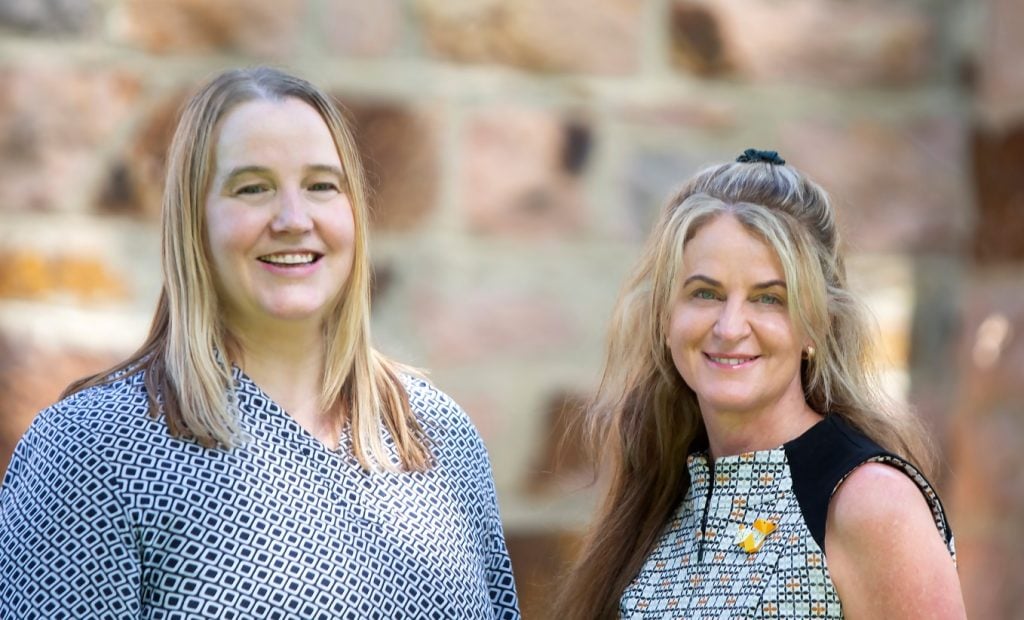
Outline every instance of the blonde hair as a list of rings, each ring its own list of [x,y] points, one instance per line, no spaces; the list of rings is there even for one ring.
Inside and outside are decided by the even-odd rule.
[[[162,268],[164,283],[149,335],[138,351],[114,368],[72,383],[65,391],[66,396],[90,386],[110,382],[115,375],[131,369],[143,369],[152,415],[163,412],[171,435],[191,438],[205,446],[233,447],[244,440],[233,401],[233,378],[229,360],[237,357],[240,345],[224,324],[205,242],[204,202],[212,174],[213,156],[220,120],[241,103],[256,100],[281,101],[292,97],[313,107],[324,120],[334,140],[345,174],[345,191],[352,206],[355,232],[352,268],[331,319],[324,324],[325,355],[320,406],[326,410],[338,402],[349,417],[353,438],[353,452],[364,468],[396,469],[386,451],[381,430],[386,430],[394,440],[402,468],[420,470],[428,468],[430,455],[399,376],[408,369],[386,358],[372,347],[369,314],[370,267],[367,247],[368,203],[363,171],[351,132],[332,99],[309,82],[270,67],[225,71],[201,88],[185,106],[170,147],[162,212]]]
[[[919,421],[883,391],[874,353],[874,339],[868,312],[848,287],[833,208],[825,190],[790,166],[734,162],[711,167],[694,175],[668,204],[652,233],[639,264],[621,294],[611,323],[604,374],[587,421],[589,434],[608,475],[608,489],[559,600],[558,617],[583,619],[616,618],[619,599],[655,545],[670,516],[689,488],[686,456],[708,444],[696,396],[676,370],[665,340],[685,244],[703,225],[725,213],[731,214],[774,249],[782,265],[790,299],[790,319],[812,340],[817,354],[801,363],[801,377],[807,403],[818,413],[840,416],[882,446],[928,471],[932,465],[930,443]]]

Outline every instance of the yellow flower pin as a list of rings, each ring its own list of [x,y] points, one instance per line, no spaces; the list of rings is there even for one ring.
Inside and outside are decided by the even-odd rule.
[[[768,535],[777,529],[777,525],[770,521],[763,519],[757,518],[751,527],[740,524],[734,543],[739,546],[747,553],[754,553],[759,551]]]

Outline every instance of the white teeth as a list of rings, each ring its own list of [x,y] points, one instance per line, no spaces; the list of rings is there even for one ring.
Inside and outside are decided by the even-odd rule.
[[[311,253],[294,253],[292,254],[279,254],[260,257],[261,261],[274,264],[289,265],[307,264],[312,263],[315,259],[315,255]]]
[[[717,363],[733,366],[738,365],[743,362],[748,361],[747,359],[731,358],[725,358],[711,357],[709,356],[711,360]]]

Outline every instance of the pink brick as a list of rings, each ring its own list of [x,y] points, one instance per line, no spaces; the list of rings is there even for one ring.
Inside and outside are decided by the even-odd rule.
[[[112,365],[116,360],[109,356],[72,350],[53,350],[40,348],[30,343],[21,341],[9,334],[0,332],[0,480],[6,470],[12,452],[16,444],[38,411],[55,402],[68,383],[87,374],[98,372]]]
[[[1024,366],[1024,287],[1019,286],[1023,263],[995,268],[974,269],[968,276],[962,295],[964,309],[959,356],[960,394],[955,403],[948,462],[954,473],[947,501],[954,521],[966,602],[971,618],[1011,618],[1024,603],[1024,545],[1015,534],[1024,520],[1024,454],[1019,446],[1024,433],[1024,383],[1021,379]]]
[[[809,82],[842,86],[898,86],[921,82],[931,71],[936,58],[934,19],[926,7],[906,2],[851,2],[839,0],[678,0],[673,6],[672,36],[678,63],[700,74],[715,74],[733,72],[750,79],[768,82]]]
[[[412,230],[423,223],[436,208],[438,187],[441,166],[435,115],[427,111],[390,103],[363,101],[345,101],[370,185],[373,210],[372,223],[377,230],[401,231]]]
[[[23,65],[16,68],[0,68],[0,81],[4,86],[0,91],[0,211],[62,211],[82,207],[82,190],[89,186],[95,168],[102,163],[97,156],[119,125],[128,122],[134,105],[138,103],[141,87],[140,79],[130,72],[87,69],[82,70]]]
[[[428,356],[427,367],[435,368],[477,365],[498,359],[536,359],[571,346],[579,336],[573,316],[550,299],[521,292],[484,290],[469,291],[456,297],[440,297],[435,289],[422,288],[413,292],[413,320],[417,334],[422,338]]]
[[[498,107],[480,111],[467,120],[462,150],[461,175],[459,198],[470,230],[481,233],[519,236],[575,234],[583,230],[585,223],[585,206],[578,176],[565,165],[568,135],[566,125],[556,116],[547,111],[507,107]]]
[[[852,250],[869,252],[954,251],[962,248],[970,233],[971,206],[966,175],[963,168],[966,156],[962,123],[951,116],[926,118],[899,123],[861,117],[848,117],[843,121],[806,120],[788,123],[780,128],[779,150],[789,162],[804,170],[831,192],[838,208],[843,233]]]

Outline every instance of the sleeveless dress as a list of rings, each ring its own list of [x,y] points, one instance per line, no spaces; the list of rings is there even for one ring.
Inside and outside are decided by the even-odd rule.
[[[954,543],[944,510],[932,486],[912,464],[888,452],[832,414],[794,440],[774,449],[715,459],[712,472],[706,452],[688,457],[691,486],[650,556],[620,600],[620,616],[626,619],[843,618],[843,611],[824,556],[825,523],[831,494],[856,467],[867,462],[884,462],[904,472],[915,482],[930,505],[937,529],[955,561]]]

